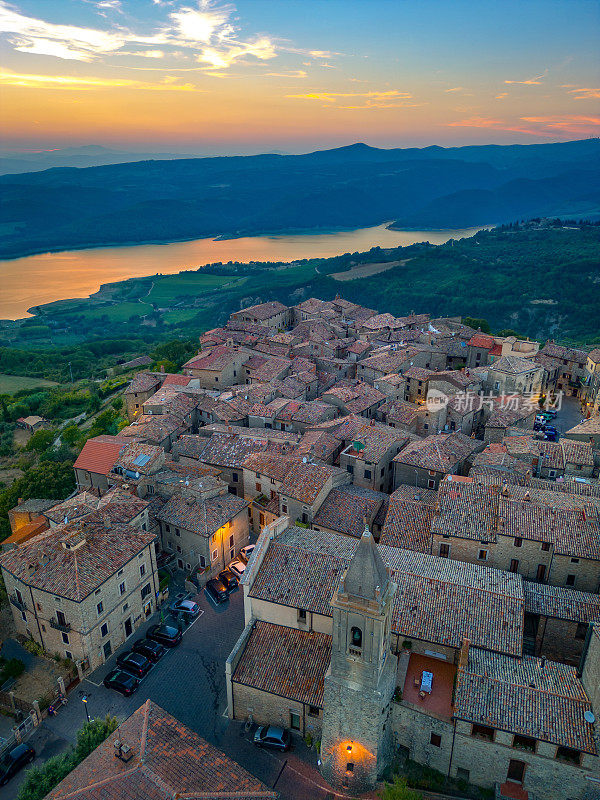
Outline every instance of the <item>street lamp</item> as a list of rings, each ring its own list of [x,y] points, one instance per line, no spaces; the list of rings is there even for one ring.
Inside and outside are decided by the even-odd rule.
[[[82,702],[84,705],[86,713],[87,721],[87,723],[90,723],[90,717],[89,715],[87,703],[88,703],[88,699],[87,695],[83,695],[82,698]]]

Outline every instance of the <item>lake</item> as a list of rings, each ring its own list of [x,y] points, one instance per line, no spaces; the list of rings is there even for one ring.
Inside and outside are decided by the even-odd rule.
[[[349,252],[364,252],[375,246],[389,248],[427,241],[436,244],[473,235],[481,228],[455,230],[403,231],[389,231],[385,225],[349,231],[261,236],[222,240],[204,239],[166,244],[154,244],[95,248],[33,255],[17,259],[0,261],[0,319],[17,319],[27,316],[27,308],[58,300],[87,297],[97,291],[101,284],[160,273],[169,274],[200,267],[212,262],[291,261],[305,258],[328,257]]]

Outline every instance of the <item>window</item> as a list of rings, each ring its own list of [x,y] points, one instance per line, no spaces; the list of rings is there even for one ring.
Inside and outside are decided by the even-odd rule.
[[[360,628],[356,627],[352,627],[351,632],[351,643],[349,648],[349,652],[354,655],[362,655],[362,632]]]
[[[450,545],[441,543],[443,544],[440,544],[439,552],[439,556],[444,558],[448,558],[449,557],[450,549]]]
[[[513,573],[517,573],[518,572],[519,562],[517,559],[511,559],[509,571]]]
[[[117,576],[118,577],[122,576],[124,572],[124,570],[122,569],[118,571]]]
[[[145,564],[141,564],[140,567],[140,577],[142,577],[145,575],[146,571],[146,566]]]
[[[575,635],[575,639],[585,639],[587,634],[588,624],[586,623],[578,623]]]
[[[575,575],[572,574],[567,576],[566,581],[566,586],[574,586],[575,584]]]
[[[525,763],[521,761],[510,759],[509,766],[507,774],[507,780],[513,781],[522,784],[525,770]]]
[[[476,738],[492,742],[494,741],[494,729],[485,725],[473,724],[472,729],[471,735]]]
[[[204,556],[200,556],[199,559],[199,563],[200,567],[204,568],[206,565],[206,560]]]
[[[127,612],[129,608],[129,604],[127,603],[125,603],[122,608],[122,613],[126,613]]]
[[[239,478],[238,473],[234,472],[232,474],[232,481],[234,482],[238,482],[239,480]]]
[[[176,546],[176,550],[178,553],[182,553],[182,550],[180,546],[178,545]]]
[[[438,734],[432,732],[430,738],[430,744],[437,747],[441,747],[441,736]]]
[[[566,747],[558,746],[556,754],[556,759],[568,763],[578,765],[580,764],[581,757],[581,753],[577,750]]]
[[[522,545],[522,538],[520,537],[515,537],[514,540],[514,546],[517,547],[521,547]]]
[[[550,543],[548,542],[543,542],[541,546],[541,550],[544,551],[549,551],[550,549]]]
[[[261,493],[261,484],[258,482],[256,482],[255,487],[257,492]]]
[[[261,527],[264,526],[265,522],[265,517],[264,513],[260,513],[259,516],[259,522]]]
[[[125,593],[126,589],[126,584],[127,583],[123,582],[119,585],[119,591],[120,595],[123,595]]]
[[[435,489],[435,480],[433,479],[428,479],[428,488],[431,489]]]
[[[483,561],[487,560],[488,552],[488,551],[484,549],[480,549],[479,551],[478,558],[479,560],[483,560]]]
[[[62,633],[62,642],[65,644],[69,644],[69,637],[67,633]]]
[[[94,594],[96,595],[94,596],[98,596],[101,592],[101,589],[100,588],[96,590]]]
[[[151,587],[150,583],[147,583],[141,590],[141,598],[142,600],[149,595],[150,595],[151,591]]]
[[[537,752],[536,751],[536,740],[530,737],[518,735],[513,736],[513,748],[533,753]]]
[[[571,558],[571,563],[579,563],[579,558]]]
[[[217,559],[218,555],[218,550],[213,550],[211,556],[211,560],[214,561]]]
[[[100,615],[103,613],[103,605],[102,601],[97,604],[97,614]]]
[[[107,623],[104,623],[101,627],[100,631],[102,639],[108,635],[108,627]]]
[[[320,711],[320,709],[316,706],[309,705],[308,711],[308,715],[312,717],[319,717]]]
[[[180,530],[177,528],[175,528],[175,535],[179,537],[180,537],[181,533],[180,535]]]
[[[234,546],[234,536],[232,535],[230,535],[229,540],[229,544],[230,548]]]
[[[288,510],[287,505],[283,504],[282,505],[282,511],[283,513],[287,513]]]
[[[73,659],[72,653],[69,651],[65,650],[65,658],[72,661]]]
[[[307,613],[305,609],[298,609],[298,613],[297,618],[298,618],[298,622],[305,623],[306,623],[307,619]]]
[[[168,534],[170,531],[170,526],[167,524],[165,524],[165,529]]]
[[[290,729],[299,731],[301,722],[300,714],[295,712],[290,712]]]

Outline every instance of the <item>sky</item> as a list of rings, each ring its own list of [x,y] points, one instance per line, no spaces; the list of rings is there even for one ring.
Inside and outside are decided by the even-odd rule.
[[[599,0],[281,0],[57,0],[0,0],[0,81],[1,149],[24,152],[94,144],[130,151],[212,154],[270,152],[303,152],[361,141],[381,147],[563,141],[600,135],[600,4]]]

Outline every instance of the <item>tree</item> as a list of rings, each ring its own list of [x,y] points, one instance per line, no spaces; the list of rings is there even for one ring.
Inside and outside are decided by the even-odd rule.
[[[67,426],[62,430],[60,435],[62,441],[66,444],[70,446],[74,446],[82,437],[82,433],[75,423]]]
[[[463,317],[462,320],[463,324],[475,329],[481,329],[482,332],[486,334],[491,334],[491,329],[489,324],[486,319],[481,318]]]
[[[116,718],[107,715],[105,719],[93,721],[85,724],[77,733],[77,745],[66,753],[49,758],[41,767],[30,768],[26,773],[25,779],[18,792],[17,800],[41,800],[51,791],[76,767],[112,733],[117,729],[118,725]]]
[[[25,446],[25,450],[41,453],[47,450],[51,445],[54,440],[55,435],[52,430],[41,429],[34,432]]]

